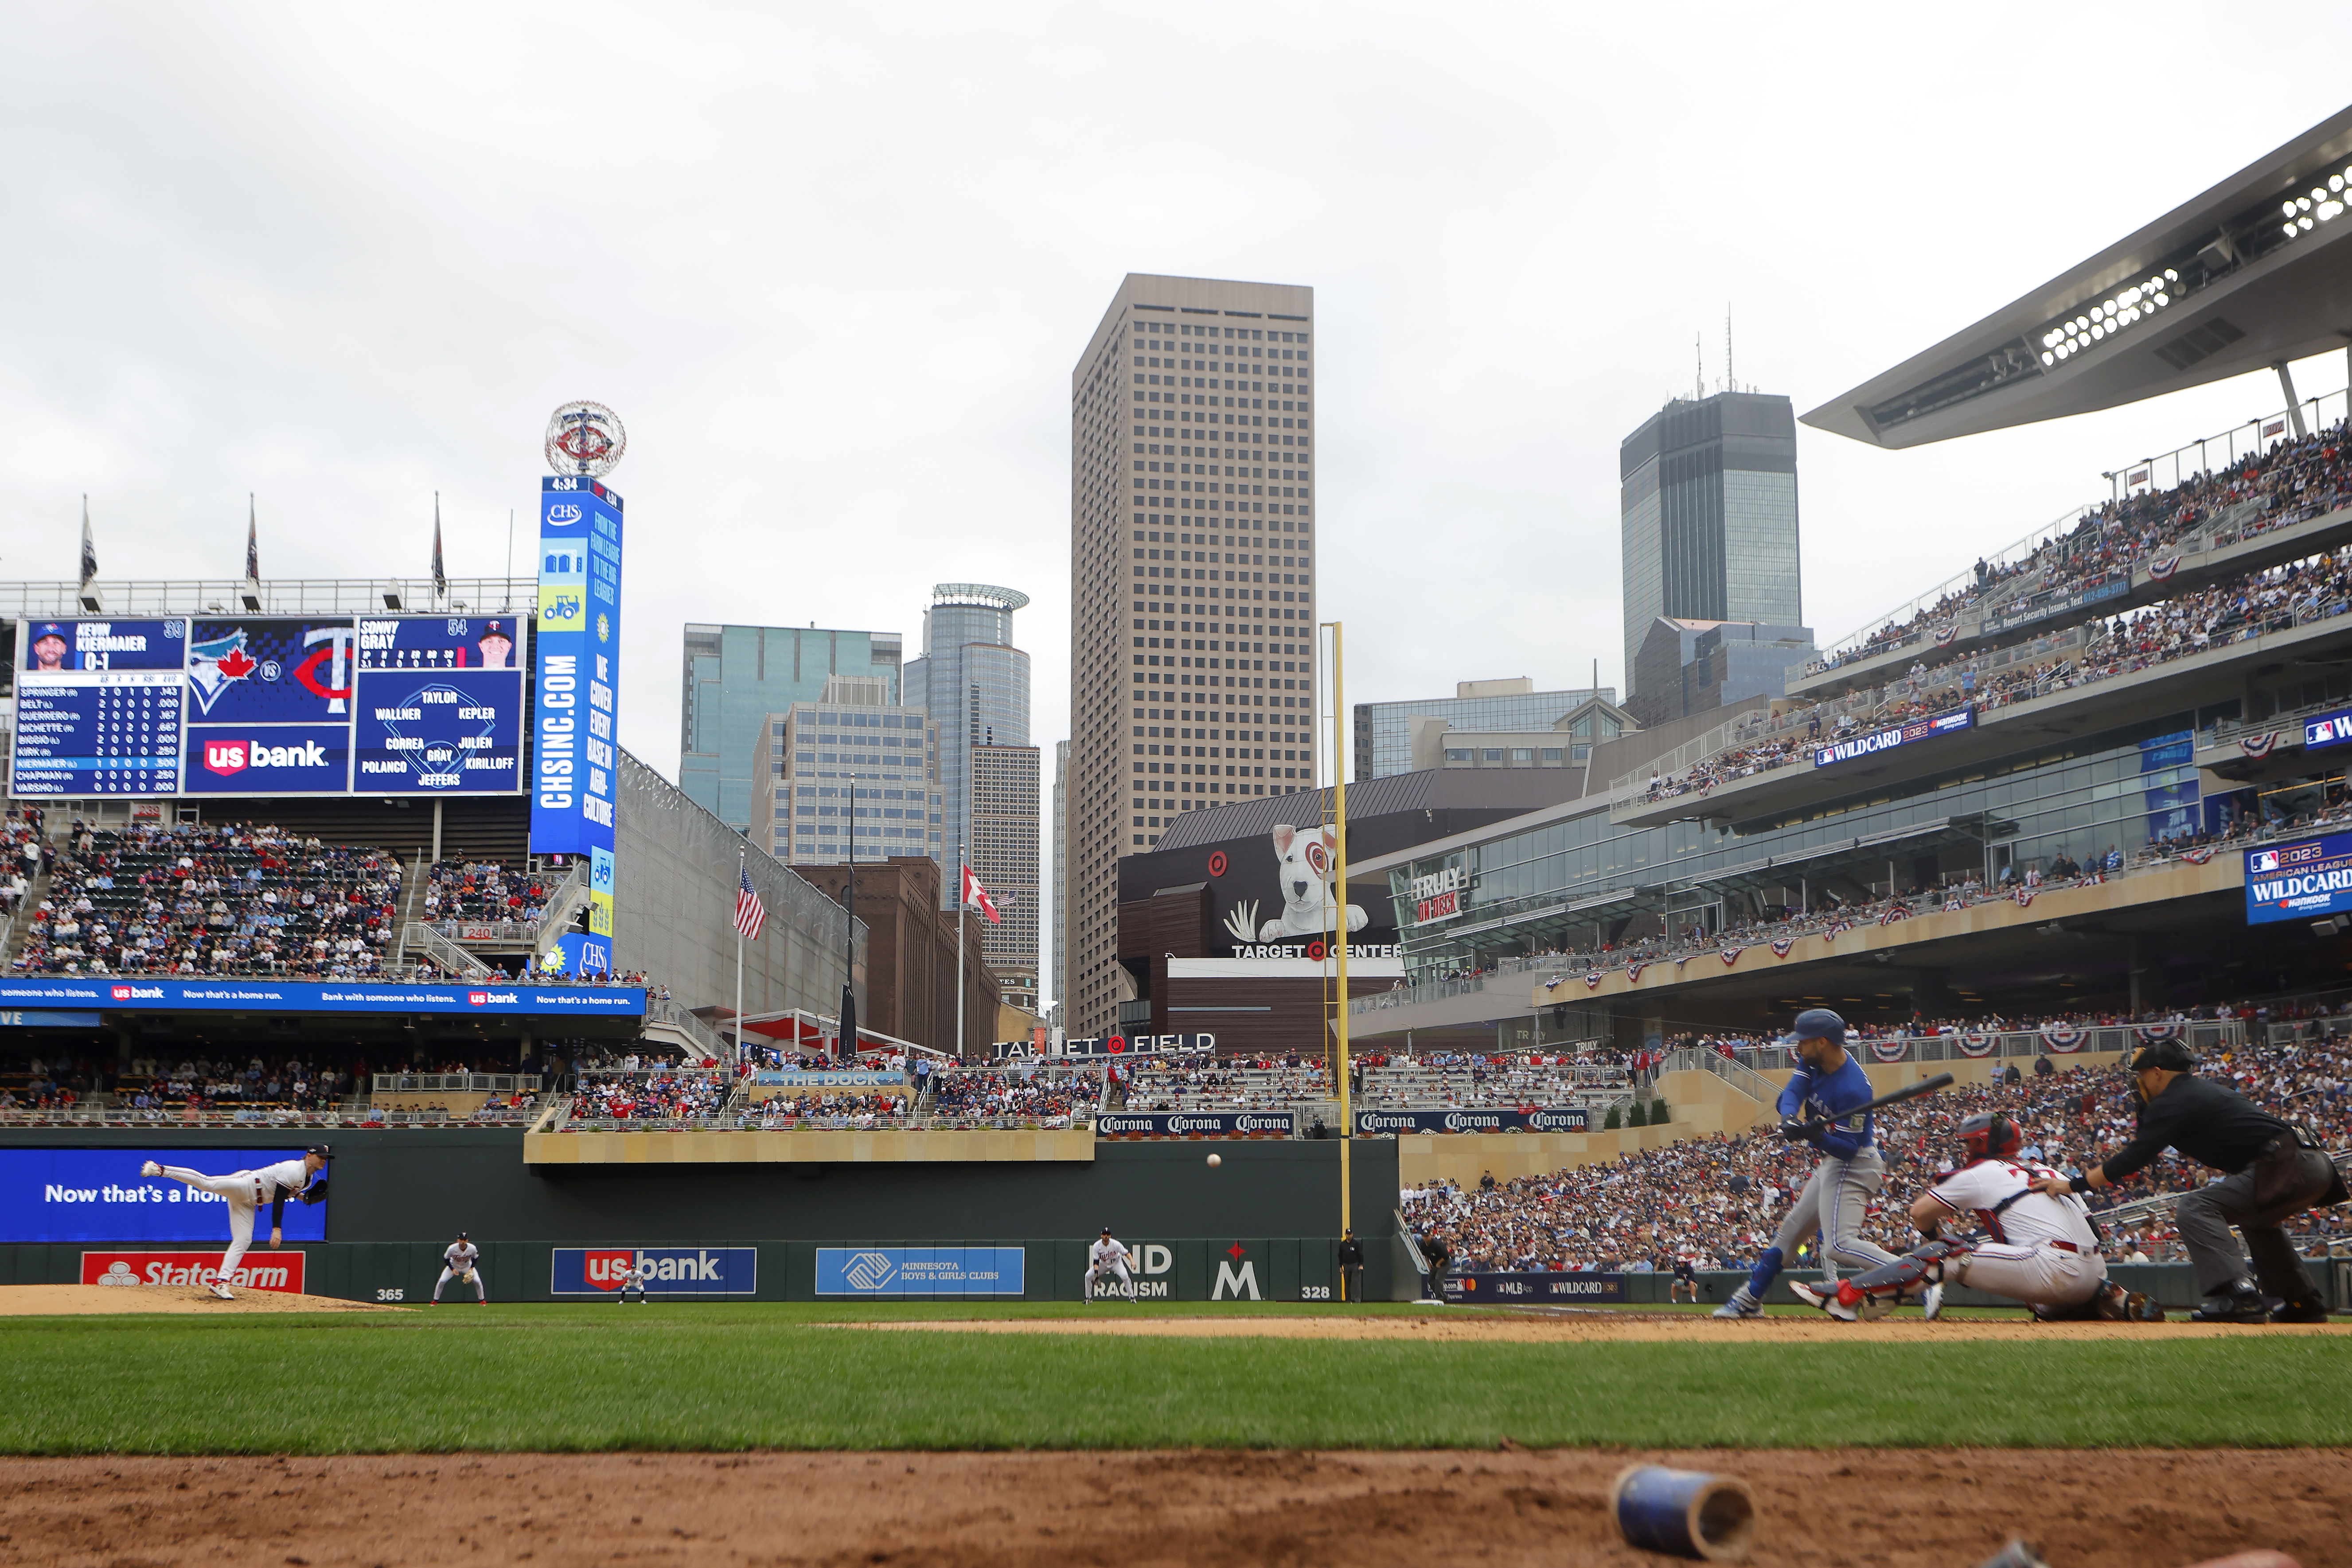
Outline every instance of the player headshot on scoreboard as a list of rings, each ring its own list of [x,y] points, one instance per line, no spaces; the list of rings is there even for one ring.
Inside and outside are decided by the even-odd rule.
[[[502,620],[488,621],[478,643],[480,668],[512,668],[514,643]]]
[[[45,623],[37,627],[30,644],[31,668],[37,670],[63,670],[68,668],[68,646],[66,628],[58,623]]]

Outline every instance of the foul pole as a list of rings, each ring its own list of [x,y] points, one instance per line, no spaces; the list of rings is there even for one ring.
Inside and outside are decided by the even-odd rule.
[[[1348,829],[1345,795],[1346,746],[1342,622],[1327,623],[1332,630],[1331,676],[1333,697],[1333,742],[1331,750],[1336,833],[1335,853],[1338,901],[1333,939],[1337,955],[1337,1073],[1340,1117],[1339,1200],[1342,1237],[1351,1229],[1350,1152],[1353,1139],[1349,1071],[1349,921]]]

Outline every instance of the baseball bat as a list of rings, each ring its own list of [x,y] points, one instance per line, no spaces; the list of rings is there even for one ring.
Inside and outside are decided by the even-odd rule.
[[[1832,1120],[1846,1120],[1948,1087],[1955,1081],[1953,1074],[1942,1073],[1901,1088],[1859,1107],[1842,1113]],[[1827,1127],[1827,1120],[1783,1125],[1779,1134],[1785,1139],[1793,1140]]]

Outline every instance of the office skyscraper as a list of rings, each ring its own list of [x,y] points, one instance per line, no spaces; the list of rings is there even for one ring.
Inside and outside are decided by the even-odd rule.
[[[1311,288],[1129,274],[1074,368],[1072,382],[1071,718],[1073,735],[1067,821],[1068,879],[1061,891],[1072,941],[1063,988],[1066,1028],[1078,1038],[1109,1033],[1118,1021],[1118,859],[1149,847],[1181,813],[1241,795],[1292,793],[1315,782]]]
[[[1039,864],[1041,846],[1039,806],[1041,752],[1036,747],[983,744],[971,749],[971,864],[999,910],[999,921],[981,923],[982,957],[999,979],[1004,1001],[1034,1013],[1039,1006],[1039,949],[1040,932]]]
[[[747,836],[787,864],[835,864],[855,856],[863,859],[921,856],[943,862],[943,875],[953,879],[954,864],[942,858],[942,805],[937,774],[942,752],[940,730],[920,707],[890,705],[885,680],[877,677],[833,677],[824,683],[820,699],[767,717],[771,756],[753,795],[753,825]]]
[[[1067,994],[1070,944],[1067,902],[1068,801],[1071,745],[1067,739],[1055,742],[1052,808],[1051,884],[1054,899],[1051,977],[1047,987],[1057,1003]]]
[[[838,676],[880,679],[885,706],[900,702],[900,634],[828,629],[688,624],[684,629],[680,786],[689,798],[742,833],[754,833],[753,800],[774,757],[770,716],[788,713],[796,703],[821,701],[829,678]]]
[[[965,825],[972,809],[971,755],[979,746],[1026,747],[1030,744],[1031,680],[1029,655],[1013,646],[1013,616],[1030,602],[1025,593],[982,584],[940,584],[923,620],[923,653],[906,666],[906,701],[926,707],[940,731],[940,790],[945,798],[946,898],[950,905],[957,895],[954,868],[963,862]],[[1033,822],[1039,813],[1033,795],[1026,810]],[[1028,962],[1034,976],[1035,954],[1033,942]]]
[[[1727,391],[1697,401],[1675,399],[1621,444],[1621,503],[1623,639],[1629,708],[1639,690],[1635,664],[1640,643],[1658,617],[1795,626],[1801,623],[1794,415],[1788,397]]]

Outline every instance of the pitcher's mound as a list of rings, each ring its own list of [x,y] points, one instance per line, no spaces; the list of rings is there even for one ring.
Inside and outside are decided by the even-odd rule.
[[[218,1314],[264,1312],[360,1312],[401,1311],[409,1309],[282,1291],[242,1290],[234,1300],[221,1300],[198,1286],[107,1286],[73,1284],[0,1287],[0,1317],[43,1315],[94,1315],[158,1313]]]

